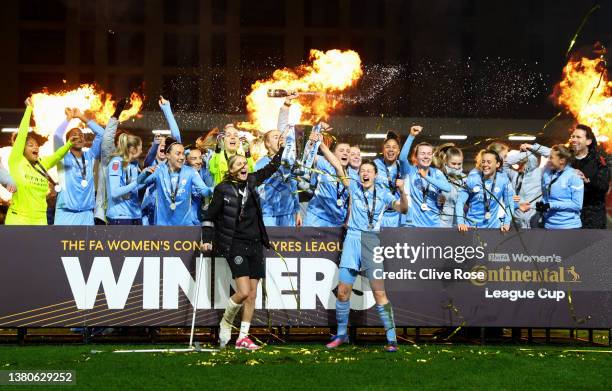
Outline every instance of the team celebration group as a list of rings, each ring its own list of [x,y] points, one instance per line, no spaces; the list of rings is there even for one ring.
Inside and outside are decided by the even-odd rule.
[[[417,140],[423,128],[413,125],[405,142],[395,132],[388,132],[378,158],[362,161],[360,149],[336,139],[329,143],[330,125],[321,122],[322,132],[310,132],[308,142],[319,147],[311,166],[303,166],[296,156],[295,129],[288,124],[289,111],[296,95],[288,96],[279,112],[277,129],[264,132],[260,141],[266,152],[255,161],[254,142],[249,143],[232,123],[199,137],[193,146],[184,146],[169,102],[160,96],[159,105],[171,129],[171,137],[156,136],[144,160],[142,138],[120,129],[118,119],[128,101],[122,99],[104,129],[79,109],[65,108],[66,120],[58,125],[52,140],[54,152],[48,156],[38,155],[47,138],[29,130],[33,109],[29,98],[8,161],[8,171],[0,166],[0,183],[13,193],[4,224],[9,225],[125,225],[202,226],[202,251],[227,258],[236,286],[220,323],[220,343],[224,348],[230,340],[235,317],[242,310],[236,349],[259,349],[249,335],[259,281],[265,277],[264,247],[270,248],[266,227],[346,227],[340,263],[336,309],[338,331],[327,346],[333,349],[349,341],[347,332],[352,286],[360,273],[368,279],[388,341],[383,350],[390,352],[398,351],[392,307],[386,294],[383,281],[373,277],[381,266],[372,262],[369,251],[377,242],[376,233],[383,227],[454,227],[460,231],[485,228],[502,230],[540,228],[553,229],[606,228],[606,195],[610,180],[606,154],[599,149],[595,135],[589,126],[578,124],[569,130],[569,143],[550,146],[523,143],[516,151],[502,141],[493,141],[475,156],[475,167],[466,174],[463,169],[464,154],[459,146],[450,143],[436,146]],[[72,118],[77,118],[96,135],[88,149],[81,126],[67,129]],[[57,165],[57,182],[48,172]],[[54,202],[48,201],[50,193],[57,196]]]

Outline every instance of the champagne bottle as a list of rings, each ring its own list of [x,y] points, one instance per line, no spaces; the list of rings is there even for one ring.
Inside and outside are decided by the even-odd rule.
[[[270,97],[277,97],[275,98],[283,97],[287,97],[289,94],[287,90],[281,89],[268,89],[267,92],[267,96]]]

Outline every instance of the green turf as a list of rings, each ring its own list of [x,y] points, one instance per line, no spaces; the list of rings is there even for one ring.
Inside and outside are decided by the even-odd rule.
[[[120,354],[112,353],[113,349],[146,348],[151,346],[72,345],[68,346],[0,346],[0,365],[2,370],[37,369],[68,369],[76,371],[77,389],[189,389],[212,390],[228,389],[237,390],[258,389],[294,390],[345,389],[394,389],[408,387],[437,390],[452,389],[538,390],[547,389],[610,389],[610,378],[612,374],[612,355],[607,348],[508,346],[424,345],[402,345],[399,353],[383,353],[378,346],[350,346],[329,352],[318,345],[272,345],[258,352],[237,352],[233,349],[218,353],[200,353]],[[582,352],[567,352],[578,349]],[[41,389],[55,389],[48,386]]]

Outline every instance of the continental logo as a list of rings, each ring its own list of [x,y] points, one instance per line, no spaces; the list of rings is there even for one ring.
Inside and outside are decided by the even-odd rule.
[[[489,282],[532,282],[537,283],[546,282],[569,283],[582,283],[580,274],[576,271],[575,266],[566,267],[546,268],[538,270],[528,270],[514,269],[509,266],[505,266],[497,269],[490,269],[483,265],[478,265],[472,268],[472,272],[484,272],[485,279],[472,279],[471,284],[478,286],[482,286]]]

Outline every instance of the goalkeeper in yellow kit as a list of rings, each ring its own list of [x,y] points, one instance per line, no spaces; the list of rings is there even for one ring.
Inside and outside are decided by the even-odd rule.
[[[28,133],[32,111],[32,103],[30,97],[25,101],[26,110],[19,127],[8,161],[9,171],[17,186],[17,192],[13,193],[12,202],[7,213],[5,225],[47,225],[47,205],[46,196],[49,190],[49,185],[58,186],[47,171],[55,166],[71,148],[73,144],[70,140],[50,156],[39,158],[39,148],[46,142],[46,138],[34,132]],[[61,190],[56,187],[56,191]]]

